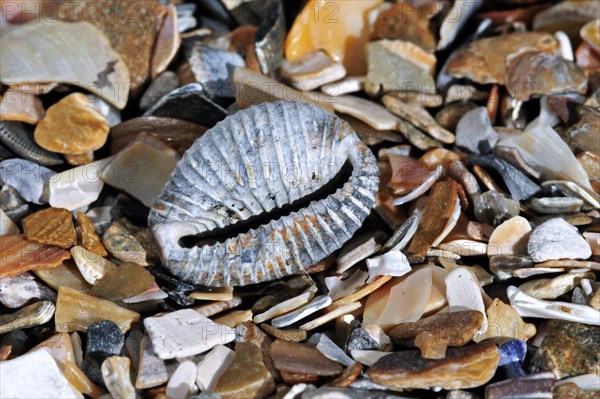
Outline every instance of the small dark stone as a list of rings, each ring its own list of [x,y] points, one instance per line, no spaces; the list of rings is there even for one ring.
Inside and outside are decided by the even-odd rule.
[[[99,385],[104,386],[104,382],[101,371],[101,366],[104,360],[111,356],[118,356],[122,353],[125,342],[125,338],[118,326],[112,321],[108,320],[104,320],[88,326],[87,333],[87,342],[84,360],[82,366],[82,370],[90,380]]]
[[[202,85],[197,83],[192,83],[174,90],[161,98],[160,100],[144,113],[144,116],[152,116],[169,117],[194,123],[209,127],[213,127],[218,122],[227,116],[226,110],[209,99]]]
[[[474,212],[476,217],[479,222],[497,226],[509,219],[519,214],[519,203],[504,196],[503,194],[496,191],[488,191],[474,198]]]
[[[139,106],[141,110],[145,111],[147,110],[165,95],[174,90],[179,86],[179,78],[173,71],[165,71],[154,79],[141,98]]]
[[[180,306],[191,306],[194,302],[194,300],[189,298],[189,294],[198,289],[198,286],[184,282],[169,274],[165,269],[158,267],[151,267],[148,269],[151,274],[155,276],[157,283],[162,290],[167,293],[168,297]]]
[[[357,328],[352,331],[348,343],[348,351],[357,350],[378,350],[378,344],[368,333],[365,329],[361,328]]]
[[[541,187],[528,177],[525,173],[503,160],[493,155],[480,156],[476,155],[470,155],[469,159],[471,163],[494,169],[500,174],[510,193],[513,199],[519,201],[526,200],[530,198],[541,191]]]
[[[489,154],[498,140],[498,134],[492,126],[487,108],[485,107],[478,107],[464,114],[458,123],[456,129],[456,145],[469,151],[476,154]]]

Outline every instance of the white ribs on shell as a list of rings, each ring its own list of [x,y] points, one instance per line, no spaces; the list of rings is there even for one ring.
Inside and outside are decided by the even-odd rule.
[[[379,179],[375,158],[346,122],[320,108],[301,102],[260,103],[224,119],[198,139],[179,161],[168,182],[152,207],[149,217],[149,224],[161,249],[163,264],[175,275],[186,281],[207,286],[240,286],[257,283],[303,272],[341,247],[362,224],[374,205]],[[226,240],[187,248],[180,246],[179,239],[186,236],[209,237],[244,226],[235,224],[282,208],[321,189],[339,173],[347,160],[352,165],[352,173],[348,181],[334,193],[296,211]]]

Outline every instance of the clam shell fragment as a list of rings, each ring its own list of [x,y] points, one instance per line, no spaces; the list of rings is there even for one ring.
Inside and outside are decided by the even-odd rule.
[[[184,280],[208,286],[241,286],[270,280],[302,272],[340,248],[362,224],[374,204],[379,178],[375,158],[347,123],[321,109],[305,103],[279,102],[259,104],[230,116],[205,133],[184,155],[150,212],[149,223],[160,247],[164,264],[173,273]],[[215,233],[229,232],[240,225],[292,204],[324,188],[342,169],[346,161],[352,166],[352,172],[347,182],[336,192],[288,214],[220,242],[214,239]],[[182,247],[179,240],[185,237],[192,237],[202,240],[191,248]]]

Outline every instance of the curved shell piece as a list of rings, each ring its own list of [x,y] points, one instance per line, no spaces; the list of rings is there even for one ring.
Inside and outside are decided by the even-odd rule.
[[[187,281],[208,286],[240,286],[267,281],[302,272],[340,248],[362,224],[373,206],[379,180],[375,158],[347,123],[322,109],[302,102],[275,102],[253,106],[226,118],[199,138],[183,156],[151,210],[148,221],[160,247],[163,263],[174,274]],[[215,236],[228,231],[243,231],[244,223],[276,211],[285,212],[288,206],[322,188],[336,177],[347,161],[352,167],[352,174],[342,187],[324,199],[314,200],[308,205],[281,217],[273,215],[268,223],[219,242]],[[194,236],[204,240],[205,245],[184,248],[179,244],[181,237]]]

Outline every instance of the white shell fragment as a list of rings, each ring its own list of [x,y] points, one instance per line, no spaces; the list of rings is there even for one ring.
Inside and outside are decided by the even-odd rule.
[[[488,256],[503,255],[527,255],[527,243],[532,230],[528,220],[520,216],[516,216],[505,221],[494,229],[489,239],[487,253]]]
[[[336,97],[332,104],[336,112],[344,113],[353,116],[377,130],[392,130],[396,129],[398,122],[398,118],[381,105],[372,101],[366,100],[355,96],[346,95]]]
[[[72,211],[89,205],[96,200],[97,200],[104,186],[104,182],[100,179],[99,175],[101,170],[112,158],[108,158],[77,167],[60,173],[52,177],[49,181],[49,202],[52,207],[63,208]]]
[[[534,262],[541,262],[549,260],[568,259],[587,259],[592,255],[590,246],[587,242],[579,233],[577,228],[560,218],[555,218],[546,221],[534,229],[529,239],[528,246],[528,253]]]
[[[217,384],[219,379],[234,361],[235,357],[235,352],[222,345],[216,345],[211,351],[207,353],[203,360],[198,363],[197,368],[197,372],[195,382],[200,391],[213,391]]]
[[[361,288],[365,283],[369,274],[366,272],[359,269],[356,269],[350,276],[342,280],[342,278],[338,276],[332,276],[324,278],[328,291],[328,295],[334,300],[353,294]]]
[[[329,55],[323,51],[315,51],[307,54],[299,59],[292,62],[284,60],[279,70],[280,75],[288,80],[294,88],[304,91],[314,90],[324,85],[341,79],[346,76],[346,70],[342,63],[334,61]]]
[[[149,317],[144,320],[144,325],[151,339],[154,351],[160,359],[171,359],[177,357],[183,357],[192,356],[206,351],[219,344],[225,344],[235,340],[235,331],[227,326],[217,324],[202,316],[192,309],[183,309],[158,317]]]
[[[384,275],[388,275],[398,277],[403,275],[411,271],[411,267],[405,255],[401,252],[392,250],[383,254],[366,260],[367,265],[369,272],[369,278],[366,283],[372,282],[377,276]]]
[[[298,308],[308,303],[313,297],[317,290],[316,286],[311,286],[301,294],[284,301],[272,307],[268,310],[253,317],[253,323],[258,324],[293,310]]]
[[[290,325],[328,306],[333,302],[330,296],[325,295],[321,295],[316,297],[310,302],[303,306],[291,312],[275,318],[271,322],[271,326],[278,328],[282,328]]]
[[[479,282],[472,272],[464,267],[460,267],[450,272],[445,278],[446,286],[446,296],[448,301],[449,311],[453,312],[465,310],[476,310],[482,313],[484,318],[482,325],[477,333],[482,333],[486,331],[487,327],[487,323],[486,308],[483,299]]]
[[[343,273],[359,262],[376,253],[382,248],[382,243],[385,237],[385,234],[379,231],[375,231],[355,237],[344,246],[337,259],[337,273]]]
[[[321,86],[321,91],[326,94],[330,96],[339,96],[356,92],[361,91],[364,87],[366,76],[349,76],[344,79]]]
[[[590,306],[558,301],[548,301],[535,298],[525,293],[514,286],[507,287],[507,293],[511,306],[523,317],[534,317],[548,319],[557,319],[593,325],[600,325],[600,311],[595,309]]]
[[[11,276],[0,279],[0,302],[5,306],[9,308],[17,308],[22,306],[33,299],[56,301],[56,293],[42,283],[38,282],[30,273],[23,273],[15,276]]]
[[[184,280],[208,286],[238,286],[267,281],[302,272],[340,248],[362,224],[374,205],[378,182],[378,170],[374,156],[345,122],[321,109],[302,102],[275,102],[250,107],[224,119],[198,139],[184,155],[150,211],[149,224],[160,247],[163,263],[172,273]],[[352,173],[347,182],[333,194],[289,214],[221,242],[185,248],[179,245],[181,237],[206,237],[258,215],[267,216],[271,212],[315,192],[333,179],[348,160],[352,167]]]
[[[116,267],[113,263],[97,254],[91,252],[80,246],[73,246],[70,251],[72,256],[81,274],[87,282],[93,285],[97,280],[101,278],[110,271],[116,268]]]
[[[126,106],[130,85],[129,71],[118,53],[112,49],[108,40],[102,32],[86,21],[76,22],[66,22],[41,18],[39,22],[4,26],[0,46],[0,79],[3,83],[11,84],[51,82],[72,84],[91,91],[121,109]]]
[[[79,392],[75,390],[71,384],[65,377],[59,368],[55,360],[45,348],[41,348],[17,357],[16,359],[0,362],[0,397],[5,398],[27,398],[84,399],[83,395]]]
[[[397,198],[393,200],[392,205],[399,206],[416,199],[422,195],[431,188],[431,187],[441,176],[443,172],[443,165],[438,165],[434,171],[430,173],[423,183],[416,188],[408,194],[404,196]]]
[[[313,335],[307,342],[312,344],[316,344],[316,349],[320,352],[326,357],[343,365],[347,367],[351,366],[356,362],[352,359],[337,345],[326,335],[322,333],[318,333]]]
[[[188,360],[181,363],[177,368],[169,380],[166,387],[166,395],[173,399],[184,399],[195,394],[198,390],[195,384],[197,369],[196,364],[192,361]]]

